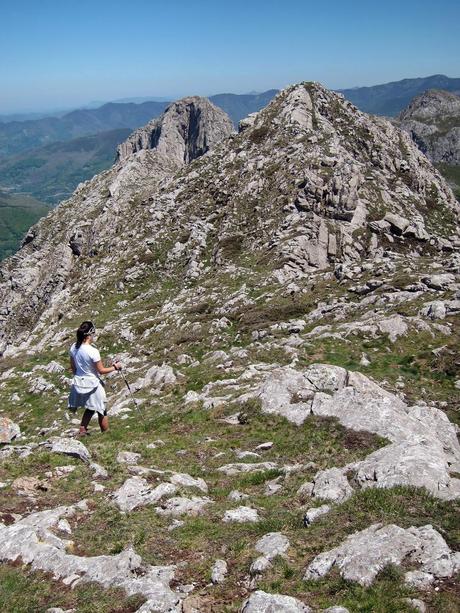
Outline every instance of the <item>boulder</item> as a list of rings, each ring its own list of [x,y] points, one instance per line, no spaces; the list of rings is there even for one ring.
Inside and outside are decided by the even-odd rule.
[[[403,217],[397,214],[393,213],[387,213],[384,218],[384,221],[388,222],[391,226],[391,230],[394,234],[401,235],[408,229],[410,225],[410,221]]]
[[[141,454],[127,451],[122,451],[117,454],[116,460],[118,463],[131,465],[135,465],[138,463],[141,458]]]
[[[433,320],[441,320],[445,319],[447,312],[446,304],[442,301],[433,301],[425,304],[419,311],[419,315],[427,317]]]
[[[90,463],[90,454],[87,448],[78,440],[59,437],[54,437],[45,443],[45,446],[50,449],[54,453],[59,453],[79,459],[86,463]]]
[[[149,484],[144,478],[138,476],[134,476],[127,479],[120,488],[112,494],[112,499],[121,511],[128,512],[133,510],[138,507],[156,503],[162,498],[166,496],[173,496],[177,489],[172,483],[162,483],[153,488]]]
[[[271,462],[263,462],[259,463],[234,463],[222,466],[217,469],[218,471],[230,476],[241,474],[256,472],[261,472],[278,469],[278,464]]]
[[[228,571],[227,563],[223,560],[217,559],[212,567],[211,576],[211,580],[213,584],[219,584],[224,582]]]
[[[279,555],[285,554],[290,544],[288,538],[281,533],[277,532],[273,532],[265,535],[258,540],[255,546],[256,551],[263,554],[266,558],[271,559]]]
[[[201,514],[204,510],[206,506],[214,502],[208,497],[200,497],[194,496],[190,498],[184,497],[173,497],[168,500],[160,507],[156,507],[156,512],[161,515],[170,515],[174,517],[184,515],[195,516]]]
[[[173,370],[169,365],[163,364],[162,366],[154,365],[145,373],[144,377],[140,378],[131,385],[131,388],[135,391],[146,388],[152,388],[151,393],[157,393],[167,386],[173,385],[177,382],[177,378]]]
[[[21,436],[21,432],[20,427],[10,419],[6,417],[0,417],[0,444],[2,443],[4,444],[9,443],[15,439]]]
[[[259,590],[252,594],[243,604],[240,613],[311,613],[311,609],[299,600],[293,597],[276,594],[272,594]]]
[[[223,520],[225,523],[229,523],[233,522],[238,523],[243,523],[248,522],[255,523],[259,521],[258,511],[249,507],[242,506],[231,510],[227,510],[224,515]]]
[[[335,565],[345,580],[354,581],[364,586],[371,585],[378,573],[389,564],[400,565],[404,560],[409,564],[422,566],[419,570],[437,577],[450,577],[460,569],[460,557],[451,551],[441,535],[429,525],[418,528],[403,529],[393,524],[385,526],[381,524],[375,524],[364,530],[356,533],[348,537],[343,544],[329,551],[319,554],[308,566],[304,576],[304,580],[315,580],[325,576]]]
[[[328,514],[331,508],[329,505],[321,505],[323,506],[308,509],[304,516],[304,524],[306,527],[310,525],[319,518],[323,515]]]
[[[353,494],[353,490],[342,470],[335,468],[331,468],[317,473],[313,480],[314,486],[312,492],[313,497],[329,500],[336,502],[342,502],[348,499]]]
[[[369,455],[363,460],[353,465],[355,480],[361,488],[376,487],[390,488],[399,485],[408,485],[416,487],[423,487],[439,498],[448,499],[455,499],[460,497],[460,480],[450,476],[449,472],[451,468],[448,463],[448,459],[441,445],[433,441],[427,440],[423,443],[403,441],[399,443],[394,443],[376,451]]]
[[[52,509],[33,513],[8,526],[0,523],[0,561],[14,562],[20,560],[22,565],[30,565],[32,570],[39,570],[52,575],[55,580],[62,580],[65,585],[75,586],[82,583],[96,582],[104,589],[119,588],[129,596],[136,594],[144,596],[148,601],[143,607],[150,603],[150,608],[144,608],[144,611],[163,611],[172,610],[179,605],[182,597],[170,589],[170,583],[174,577],[174,566],[151,566],[142,563],[142,559],[133,549],[129,548],[115,555],[83,556],[67,553],[66,547],[69,542],[58,536],[60,522],[73,516],[78,512],[87,511],[87,504],[83,501],[73,506],[62,506]]]
[[[173,473],[169,478],[170,482],[175,485],[179,487],[192,488],[196,488],[200,490],[204,493],[208,493],[208,487],[204,479],[200,478],[195,478],[185,473]]]
[[[421,281],[430,288],[435,290],[442,291],[446,289],[451,285],[455,284],[455,275],[451,273],[440,273],[421,278]]]

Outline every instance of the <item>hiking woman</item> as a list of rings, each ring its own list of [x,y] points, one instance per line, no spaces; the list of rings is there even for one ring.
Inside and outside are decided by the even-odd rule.
[[[77,341],[70,347],[70,363],[73,374],[72,387],[70,392],[68,405],[70,409],[75,411],[78,407],[85,407],[80,426],[79,437],[89,434],[88,425],[95,412],[97,412],[101,432],[107,431],[109,426],[107,412],[105,405],[106,401],[106,395],[103,383],[99,375],[107,374],[121,369],[121,363],[115,362],[111,367],[104,367],[99,351],[91,345],[95,334],[95,327],[91,321],[84,321],[76,331]]]

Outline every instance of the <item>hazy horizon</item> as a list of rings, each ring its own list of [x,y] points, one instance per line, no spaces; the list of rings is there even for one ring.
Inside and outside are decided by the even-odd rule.
[[[121,0],[82,0],[78,3],[63,3],[56,0],[18,0],[14,3],[3,1],[2,12],[0,114],[63,111],[83,107],[96,100],[102,102],[138,97],[175,98],[193,94],[209,96],[218,93],[243,93],[276,89],[304,80],[316,80],[333,89],[360,87],[436,74],[457,75],[460,64],[460,47],[457,30],[460,17],[460,4],[449,0],[440,0],[435,9],[429,0],[390,1],[381,6],[358,0],[351,5],[334,0],[323,6],[304,0],[254,0],[250,2],[235,0],[230,10],[210,0],[202,0],[194,3],[177,0],[171,7],[155,0],[134,0],[129,5]]]

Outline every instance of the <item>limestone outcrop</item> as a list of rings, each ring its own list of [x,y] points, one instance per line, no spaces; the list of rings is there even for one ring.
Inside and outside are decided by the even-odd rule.
[[[128,595],[140,594],[148,598],[141,611],[180,611],[180,596],[174,593],[169,584],[174,577],[174,567],[144,565],[140,556],[131,549],[127,549],[118,554],[90,557],[79,556],[68,553],[66,549],[68,542],[57,535],[60,527],[59,522],[66,518],[71,518],[78,513],[87,512],[87,504],[83,501],[76,505],[33,513],[10,526],[6,526],[0,523],[0,560],[13,562],[20,559],[23,564],[30,564],[33,569],[49,572],[56,578],[62,579],[67,585],[75,586],[79,583],[95,582],[105,587],[121,587]]]
[[[366,586],[371,584],[379,572],[388,564],[400,565],[404,560],[407,564],[419,566],[418,571],[408,571],[405,576],[409,583],[413,580],[414,572],[426,573],[432,583],[436,577],[450,577],[460,569],[460,554],[452,552],[440,534],[429,525],[418,528],[412,527],[406,530],[394,525],[374,524],[368,528],[347,538],[341,546],[318,555],[307,568],[304,578],[308,580],[316,580],[326,575],[335,565],[344,579]]]
[[[407,108],[403,110],[399,116],[400,126],[411,135],[414,141],[425,154],[435,163],[441,162],[453,165],[460,165],[460,96],[446,91],[436,90],[429,90],[414,98]]]
[[[118,148],[118,159],[123,160],[131,155],[140,151],[154,149],[160,153],[175,160],[180,165],[188,163],[201,156],[214,147],[225,137],[233,131],[232,123],[227,114],[213,104],[206,98],[195,97],[184,98],[171,104],[161,117],[153,120],[145,126],[137,130],[123,143]]]

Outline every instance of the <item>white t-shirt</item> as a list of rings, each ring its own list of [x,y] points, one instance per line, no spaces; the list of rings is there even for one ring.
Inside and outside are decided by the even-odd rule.
[[[95,365],[101,360],[100,352],[94,347],[89,344],[82,344],[78,349],[74,343],[70,349],[70,354],[74,361],[76,368],[75,376],[85,376],[92,375],[98,377],[98,372]]]

